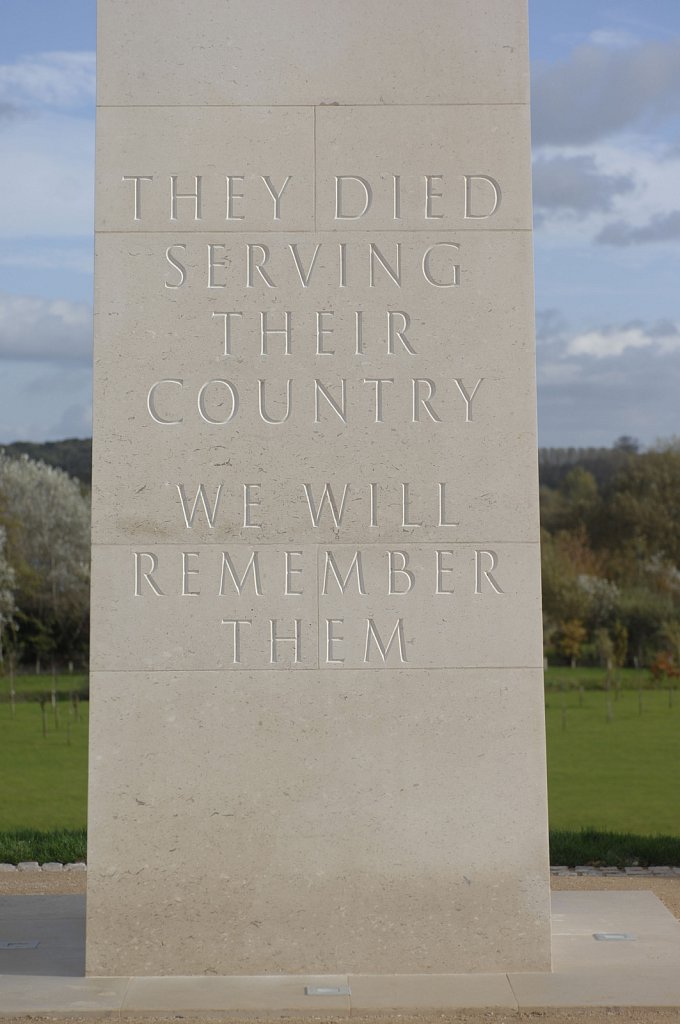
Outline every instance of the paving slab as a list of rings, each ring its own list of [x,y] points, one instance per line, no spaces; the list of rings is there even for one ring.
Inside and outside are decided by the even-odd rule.
[[[349,1015],[350,1007],[347,975],[324,975],[320,976],[181,977],[131,978],[122,1006],[122,1012],[130,1014],[154,1014],[166,1012],[184,1013],[227,1012],[294,1012],[298,1015],[331,1013],[335,1016]]]
[[[371,1012],[487,1008],[530,1010],[541,1007],[614,1006],[680,1006],[680,924],[656,896],[647,891],[564,891],[552,893],[553,971],[544,973],[411,974],[391,975],[368,974],[166,977],[83,977],[85,897],[81,895],[0,897],[0,941],[11,948],[0,948],[0,1017],[39,1014],[59,1016],[179,1015],[189,1017],[205,1014],[232,1016],[331,1015],[339,1017]],[[628,937],[596,940],[595,934]]]
[[[556,972],[549,974],[532,974],[510,975],[509,979],[520,1010],[530,1010],[547,1007],[606,1007],[644,1006],[649,1007],[680,1006],[680,971],[667,969],[649,970],[638,968],[633,972],[615,969],[587,972],[582,971]]]
[[[129,979],[123,978],[86,978],[78,977],[2,975],[0,979],[0,1017],[31,1015],[41,1013],[66,1016],[91,1014],[99,1017],[119,1014]]]
[[[503,974],[472,974],[462,975],[421,974],[417,975],[349,975],[352,1012],[416,1010],[421,1011],[446,1008],[492,1008],[517,1009],[517,1001],[507,976]]]
[[[7,943],[10,948],[0,948],[0,975],[25,976],[68,976],[77,977],[84,974],[85,912],[85,894],[71,895],[17,895],[0,897],[0,943]],[[37,942],[36,946],[25,945]]]
[[[646,891],[562,891],[552,893],[553,971],[559,974],[573,972],[592,974],[611,969],[630,970],[666,968],[677,971],[680,979],[680,923],[652,892]],[[594,934],[633,936],[627,940],[596,941]]]

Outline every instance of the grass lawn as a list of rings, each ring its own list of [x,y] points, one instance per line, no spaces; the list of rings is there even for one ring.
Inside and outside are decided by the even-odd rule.
[[[551,693],[554,689],[577,690],[581,687],[587,690],[605,690],[607,685],[607,669],[589,666],[583,667],[556,666],[545,669],[545,682],[547,691]],[[627,689],[652,688],[656,686],[648,669],[623,668],[612,670],[611,674],[612,680],[616,680],[620,689]]]
[[[86,823],[88,705],[85,701],[79,705],[79,721],[70,702],[61,700],[58,704],[59,728],[56,728],[51,704],[46,705],[47,736],[43,738],[41,709],[37,702],[17,702],[14,717],[9,703],[0,703],[0,776],[2,780],[2,799],[0,803],[0,831],[21,828],[51,829],[84,827]]]
[[[616,700],[603,692],[585,692],[581,707],[579,693],[548,693],[546,703],[550,821],[551,828],[570,830],[592,827],[601,830],[650,834],[680,835],[680,801],[678,797],[678,781],[680,777],[680,695],[674,693],[673,706],[669,707],[669,694],[663,691],[642,692],[642,714],[639,692],[624,689]],[[611,710],[611,721],[607,712],[608,703]]]
[[[550,821],[552,829],[577,830],[590,827],[602,831],[680,836],[680,799],[677,794],[677,781],[680,777],[680,694],[675,693],[671,707],[667,691],[643,691],[641,715],[638,690],[622,690],[617,697],[597,691],[550,691],[546,699],[548,746]],[[0,831],[22,828],[82,828],[86,825],[87,701],[79,704],[80,721],[76,721],[71,703],[62,699],[59,703],[60,728],[56,730],[51,705],[46,706],[47,736],[43,739],[41,709],[37,702],[17,702],[13,719],[9,703],[0,702],[0,769],[3,781],[3,799],[0,803]],[[611,709],[611,722],[607,714],[608,702]]]
[[[50,694],[53,686],[53,678],[49,673],[37,674],[19,674],[14,677],[14,689],[18,700],[25,695]],[[67,694],[74,692],[83,692],[87,690],[89,683],[89,676],[85,673],[74,673],[72,674],[59,674],[55,676],[54,681],[55,687],[58,693]],[[9,676],[6,674],[0,677],[0,701],[4,702],[10,699],[11,684]]]

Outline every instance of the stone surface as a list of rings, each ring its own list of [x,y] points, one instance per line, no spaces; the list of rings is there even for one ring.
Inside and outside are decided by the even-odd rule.
[[[438,238],[426,232],[406,233],[402,244],[402,290],[377,270],[373,289],[368,283],[370,260],[367,239],[341,233],[347,244],[348,281],[353,258],[357,261],[347,297],[338,290],[338,251],[335,236],[267,235],[272,277],[285,299],[246,290],[246,247],[253,236],[181,235],[185,285],[164,291],[164,281],[179,281],[164,255],[180,235],[102,234],[97,243],[95,398],[98,432],[95,442],[93,536],[96,543],[135,544],[217,541],[298,544],[302,538],[325,544],[339,538],[327,503],[315,528],[304,486],[308,484],[317,509],[326,483],[331,486],[338,510],[347,486],[340,536],[343,542],[480,541],[535,542],[538,536],[533,339],[519,308],[529,317],[533,300],[530,279],[510,275],[507,268],[531,267],[531,241],[528,232],[466,232],[457,256],[470,284],[453,293],[427,285],[420,270],[423,254]],[[207,244],[220,244],[235,280],[226,296],[207,287]],[[405,334],[416,353],[389,354],[388,314],[395,330],[402,324],[396,312],[405,311],[414,325]],[[283,328],[285,311],[291,312],[291,352],[286,356],[281,336],[272,336],[266,357],[261,357],[261,311],[272,329]],[[200,503],[188,531],[178,488],[183,487],[190,512],[201,482],[212,513],[221,486],[212,528]],[[316,357],[316,312],[335,312],[322,323],[333,330],[324,345],[336,354]],[[290,251],[294,244],[307,269],[317,244],[321,246],[308,288],[303,287]],[[338,403],[345,380],[345,424],[316,389],[316,379]],[[228,420],[234,406],[231,390],[212,380],[227,380],[238,396],[238,407],[230,422],[207,423],[196,405],[202,388],[204,412],[213,420]],[[369,235],[386,258],[395,258],[394,233]],[[231,311],[244,314],[232,320],[231,356],[224,357],[224,314]],[[289,419],[279,424],[263,422],[259,410],[261,379],[264,410],[271,420],[286,417],[288,380],[292,381]],[[363,313],[363,355],[356,357],[356,310]],[[408,521],[423,524],[404,528],[403,483],[409,484]],[[370,482],[377,482],[375,526],[371,527]],[[381,422],[376,423],[376,387],[379,379],[394,382],[381,385]],[[159,423],[150,417],[146,401],[151,391],[157,419],[184,422]],[[494,300],[480,305],[482,281],[487,282]],[[245,485],[251,502],[249,527],[244,525]],[[440,516],[439,483],[445,486],[444,516]],[[139,339],[162,337],[162,344],[141,345]],[[481,381],[469,405],[455,380],[471,395]],[[414,398],[418,400],[418,420],[413,422]]]
[[[422,5],[332,0],[313,14],[303,0],[273,6],[239,0],[100,0],[92,625],[92,720],[88,871],[88,970],[89,974],[380,975],[546,970],[550,967],[547,833],[540,614],[525,0],[427,0]]]
[[[338,540],[338,530],[328,505],[314,528],[303,484],[308,484],[316,509],[328,482],[338,507],[348,487],[341,523],[342,542],[479,541],[535,542],[538,536],[533,357],[532,340],[516,307],[528,310],[534,298],[528,279],[510,280],[505,269],[531,262],[528,232],[468,232],[462,245],[471,287],[449,298],[415,278],[407,296],[358,280],[346,301],[337,291],[337,246],[318,255],[314,272],[328,269],[326,281],[313,296],[301,286],[288,246],[298,240],[307,262],[314,248],[300,236],[267,239],[271,258],[281,256],[280,286],[287,293],[286,308],[269,310],[267,325],[280,329],[289,306],[293,336],[290,355],[285,355],[281,338],[272,337],[266,357],[261,357],[260,311],[269,309],[267,296],[242,294],[245,242],[223,237],[221,258],[239,269],[236,297],[207,292],[204,263],[210,236],[182,237],[187,278],[179,292],[163,291],[165,252],[176,237],[169,234],[142,238],[106,233],[97,243],[96,380],[97,433],[93,485],[94,543],[137,544],[214,541],[298,544],[303,537],[320,544]],[[417,355],[388,353],[387,317],[405,309],[415,326],[406,334]],[[316,310],[336,311],[324,324],[335,332],[326,341],[336,354],[314,357]],[[432,237],[425,233],[402,242],[403,281],[409,256],[415,273]],[[201,505],[187,530],[178,487],[192,511],[201,482],[212,513],[221,483],[213,527]],[[493,304],[484,310],[484,333],[478,332],[479,294],[474,282],[493,280]],[[234,408],[231,390],[213,380],[226,380],[238,394],[239,408],[230,422],[210,424],[198,412],[198,397],[203,387],[204,413],[213,420],[226,421]],[[231,357],[224,357],[224,317],[212,314],[243,310],[243,319],[232,319]],[[313,383],[318,380],[338,403],[345,380],[345,424]],[[363,311],[365,355],[355,356],[355,310]],[[291,417],[283,424],[264,423],[258,410],[261,379],[264,411],[271,420],[285,418],[291,380]],[[403,483],[409,483],[409,519],[422,525],[403,527]],[[377,421],[375,380],[394,381],[381,386],[381,423]],[[375,526],[371,526],[370,482],[377,483]],[[147,396],[152,390],[156,419],[183,423],[157,423],[147,412]],[[428,383],[432,382],[434,422],[421,404],[431,391]],[[367,244],[360,243],[360,268],[367,274]],[[140,347],[138,339],[160,336],[162,345]],[[252,502],[249,526],[245,524],[245,487]],[[471,394],[481,379],[469,408],[456,380]],[[444,484],[444,516],[440,516],[438,484]],[[385,255],[395,245],[377,233]],[[420,401],[418,422],[413,422],[414,397]],[[147,302],[149,290],[163,302]]]
[[[533,750],[542,734],[542,709],[529,705],[540,671],[433,671],[428,674],[428,702],[423,701],[421,672],[404,670],[393,674],[295,672],[282,684],[281,673],[95,674],[93,681],[98,697],[91,724],[99,799],[90,806],[90,831],[107,833],[107,864],[89,863],[89,940],[102,959],[89,967],[100,971],[115,958],[120,973],[163,974],[180,962],[184,973],[333,973],[333,969],[363,973],[368,962],[376,973],[490,971],[499,945],[506,946],[505,961],[519,971],[533,965],[536,942],[543,934],[542,893],[510,884],[513,878],[539,872],[543,853],[534,849],[529,828],[517,833],[516,821],[544,799],[544,780],[535,770]],[[117,721],[118,743],[106,748],[106,732]],[[210,764],[210,786],[194,783]],[[106,828],[110,819],[127,822],[125,830]],[[117,938],[125,929],[129,935],[124,949]],[[476,922],[472,933],[463,924],[471,918]],[[461,834],[460,821],[475,822]]]
[[[96,978],[64,977],[57,974],[32,977],[29,983],[24,975],[8,974],[0,978],[0,994],[1,1000],[0,1015],[9,1017],[30,1014],[49,1015],[51,1020],[56,1016],[96,1015],[96,1020],[109,1017],[117,1018],[129,983],[128,978]]]
[[[335,175],[352,152],[352,174],[365,178],[372,188],[372,203],[364,218],[343,222],[347,231],[422,231],[425,217],[428,231],[442,232],[476,230],[532,229],[531,183],[524,171],[529,111],[525,105],[457,105],[429,106],[425,117],[421,107],[348,106],[319,108],[316,113],[315,135],[318,148],[318,230],[338,228],[334,220],[335,204]],[[469,214],[487,213],[495,201],[493,186],[485,179],[504,180],[501,204],[495,216],[474,221],[466,217],[465,175],[478,174],[483,166],[484,177],[470,182]],[[358,212],[364,190],[349,181],[346,189],[347,213]],[[430,209],[426,210],[426,184],[423,166],[437,167],[436,178],[430,184]],[[399,175],[399,217],[395,220],[393,175]],[[441,145],[447,138],[456,140],[454,146]]]
[[[555,898],[556,926],[554,938],[555,964],[554,973],[370,975],[365,974],[210,977],[83,978],[79,976],[84,952],[84,909],[82,897],[40,897],[0,898],[0,918],[15,936],[31,936],[39,945],[31,949],[0,950],[0,1015],[97,1016],[182,1016],[207,1015],[232,1019],[238,1015],[282,1017],[310,1015],[321,1018],[376,1012],[450,1011],[463,1008],[480,1007],[525,1011],[535,1007],[574,1006],[680,1006],[680,929],[658,899],[647,893],[616,892],[556,893]],[[596,943],[591,934],[605,922],[637,931],[636,943]],[[306,995],[306,988],[349,990],[350,995]]]
[[[508,976],[515,997],[520,1007],[526,1010],[542,1007],[637,1006],[678,1006],[680,999],[677,966],[672,969],[646,971],[637,964],[634,970],[609,970],[605,972],[584,974],[575,971],[550,974],[542,973]]]
[[[561,971],[597,972],[607,968],[623,970],[627,967],[634,973],[643,956],[645,969],[680,967],[680,924],[669,910],[659,904],[655,895],[647,891],[621,893],[612,891],[602,892],[557,892],[552,894],[552,932],[555,943],[554,956],[554,969]],[[583,938],[592,939],[594,933],[627,934],[635,936],[633,941],[594,941],[584,945]]]
[[[528,95],[526,4],[520,0],[431,0],[420,6],[376,0],[369,5],[359,0],[328,3],[311,11],[307,0],[289,0],[279,8],[261,0],[202,0],[188,8],[183,0],[118,0],[99,0],[98,53],[102,68],[97,99],[106,106],[175,104],[180,106],[301,104],[305,105],[352,104],[526,103]]]
[[[275,191],[281,189],[287,175],[292,176],[281,196],[279,230],[307,232],[314,229],[314,113],[307,107],[252,108],[234,107],[201,108],[125,106],[99,109],[100,134],[97,219],[97,231],[120,231],[120,224],[129,224],[130,231],[144,232],[173,229],[173,233],[196,229],[219,232],[251,230],[268,232],[271,228],[275,202],[264,180],[268,178]],[[200,188],[200,221],[196,221],[196,201],[178,197],[195,191]],[[231,208],[233,219],[228,219],[226,174],[233,176]],[[177,177],[175,217],[173,221],[171,176]],[[139,174],[152,179],[135,185],[134,176]]]
[[[475,1008],[479,1007],[517,1009],[517,1002],[507,976],[503,974],[420,975],[350,975],[352,1013],[418,1010],[422,1011],[454,1007]]]
[[[78,976],[84,974],[85,900],[84,895],[0,895],[0,938],[7,941],[32,943],[34,948],[0,949],[0,975],[22,976],[24,988],[28,988],[26,976],[38,977],[50,975],[62,977]],[[56,1005],[43,1004],[42,1009],[59,1009]],[[0,1007],[4,1010],[7,1004],[0,996]]]
[[[408,543],[393,550],[383,545],[329,545],[318,549],[302,545],[297,549],[295,586],[303,589],[302,596],[284,595],[286,549],[277,545],[254,546],[228,545],[229,562],[224,561],[225,546],[194,545],[188,550],[172,545],[156,544],[140,559],[138,551],[122,554],[120,546],[98,546],[95,550],[95,572],[108,583],[105,600],[93,602],[93,626],[101,638],[90,663],[94,671],[116,671],[189,669],[264,670],[289,673],[292,668],[303,670],[373,669],[390,673],[413,667],[436,669],[511,666],[536,668],[541,654],[538,545],[493,545],[498,566],[491,575],[504,592],[499,595],[489,582],[475,595],[476,569],[491,567],[492,557],[485,548],[459,544],[440,546]],[[147,568],[152,554],[158,563],[152,577],[162,596],[145,591],[137,600],[130,600],[130,582],[135,576],[135,562]],[[240,581],[256,554],[261,595],[256,594],[253,567],[240,595],[231,573]],[[378,643],[386,647],[398,621],[404,622],[385,658]],[[351,601],[340,586],[350,573],[353,592]],[[193,596],[181,594],[185,570],[190,572],[188,586]],[[358,594],[357,567],[360,563],[364,594]],[[439,567],[444,593],[434,594]],[[387,595],[391,571],[396,593]],[[241,620],[236,642],[234,620]],[[279,640],[272,643],[273,622]],[[288,639],[298,634],[298,648]]]
[[[347,988],[347,977],[342,975],[325,975],[320,977],[308,976],[269,977],[163,978],[132,978],[121,1009],[126,1013],[169,1011],[184,1011],[207,1012],[211,1011],[293,1012],[298,1016],[331,1014],[335,1017],[349,1017],[351,999],[346,995],[308,995],[305,988]]]
[[[551,1006],[671,1006],[680,1004],[680,924],[650,891],[620,892],[611,891],[555,892],[552,896],[553,974],[530,973],[508,976],[520,1008]],[[635,936],[633,941],[595,941],[594,933],[629,933]]]

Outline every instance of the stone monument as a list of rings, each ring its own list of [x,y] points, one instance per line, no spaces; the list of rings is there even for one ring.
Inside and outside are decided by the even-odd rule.
[[[92,694],[87,973],[97,975],[495,972],[549,970],[550,957],[538,526],[526,0],[99,0]]]

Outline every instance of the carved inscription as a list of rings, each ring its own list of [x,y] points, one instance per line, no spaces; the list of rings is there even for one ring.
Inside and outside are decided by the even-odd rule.
[[[228,667],[305,666],[417,666],[422,656],[428,656],[435,641],[444,649],[461,641],[457,623],[471,601],[492,621],[496,603],[504,598],[505,574],[497,550],[465,544],[390,547],[369,543],[358,548],[350,545],[310,545],[297,549],[267,545],[222,545],[216,543],[192,547],[162,546],[132,552],[131,579],[134,596],[140,607],[170,607],[180,609],[208,600],[217,611],[219,662]],[[448,622],[450,635],[444,638],[427,633],[441,620]],[[332,517],[341,519],[341,508],[333,507]],[[426,625],[418,619],[426,608]]]
[[[490,175],[464,173],[453,177],[440,174],[424,174],[410,181],[400,174],[383,175],[379,180],[371,180],[359,174],[338,174],[333,179],[334,221],[360,221],[371,211],[375,199],[388,190],[395,223],[411,211],[407,204],[412,204],[426,222],[438,221],[458,212],[467,220],[488,220],[499,211],[503,199],[500,183]],[[217,181],[201,172],[191,175],[123,175],[121,179],[127,189],[132,220],[143,222],[148,198],[153,194],[165,195],[169,221],[196,224],[204,219],[206,183],[213,203],[219,195],[218,215],[228,222],[248,221],[249,212],[266,208],[273,222],[285,221],[287,198],[295,176],[291,174],[276,176],[226,173]],[[216,213],[211,207],[209,215]]]
[[[169,228],[184,232],[158,247],[157,284],[180,315],[186,296],[205,295],[204,350],[144,381],[142,417],[168,440],[184,429],[198,430],[212,447],[243,445],[255,429],[260,437],[289,437],[292,446],[309,431],[329,439],[327,480],[301,469],[276,486],[254,466],[250,479],[236,479],[228,472],[197,480],[193,475],[166,483],[173,516],[187,534],[182,548],[149,547],[133,551],[129,589],[137,605],[197,607],[210,601],[221,664],[234,668],[416,666],[427,663],[434,643],[456,648],[456,621],[465,607],[481,608],[489,624],[514,583],[495,546],[458,543],[456,533],[469,509],[458,506],[455,452],[438,478],[424,484],[403,479],[392,454],[372,479],[343,479],[333,474],[331,439],[354,446],[361,463],[361,439],[371,431],[392,437],[405,428],[437,439],[455,427],[460,442],[478,435],[504,384],[491,370],[469,356],[458,366],[457,297],[463,288],[482,294],[486,282],[473,276],[467,264],[465,234],[448,234],[447,220],[489,221],[503,206],[503,185],[491,174],[466,172],[454,177],[430,172],[408,182],[398,173],[333,175],[331,190],[336,234],[291,236],[283,233],[297,184],[292,173],[224,173],[220,190],[205,174],[124,174],[122,180],[131,222],[144,222],[147,208],[164,197]],[[378,238],[356,229],[378,201],[392,210],[392,233]],[[272,548],[266,528],[278,515],[299,526],[300,546]],[[434,327],[429,311],[434,300],[450,311],[450,359],[433,360],[433,340],[441,347],[441,316]],[[231,227],[231,235],[199,234],[204,218],[214,223],[216,195],[220,194],[219,215]],[[265,209],[273,230],[250,237],[247,221]],[[400,237],[399,222],[417,212],[422,228]],[[365,545],[346,543],[348,523],[363,530]],[[388,527],[395,538],[389,545],[373,543],[371,533]],[[443,641],[437,622],[452,624]]]
[[[238,292],[242,288],[255,290],[264,294],[283,290],[303,292],[311,288],[331,285],[339,289],[349,288],[365,282],[370,289],[388,286],[396,296],[404,287],[423,281],[430,287],[438,289],[455,289],[461,285],[463,275],[460,261],[464,246],[459,240],[451,239],[424,243],[416,251],[407,250],[400,240],[381,245],[373,241],[346,241],[334,243],[282,243],[277,241],[217,242],[177,242],[165,247],[163,287],[173,291],[196,283],[210,291]]]
[[[262,378],[241,384],[225,378],[214,378],[192,387],[182,379],[166,378],[152,383],[147,395],[147,410],[152,420],[162,426],[178,426],[189,420],[200,421],[213,426],[227,426],[248,412],[259,417],[263,423],[276,426],[298,418],[317,424],[336,418],[346,425],[358,419],[375,423],[450,423],[454,421],[469,423],[473,421],[473,403],[484,378],[468,383],[459,378],[435,381],[430,378],[360,378],[354,381],[341,377],[333,380],[315,378],[306,382]]]
[[[299,513],[305,525],[315,529],[326,524],[337,530],[341,528],[346,515],[356,516],[368,529],[378,527],[382,521],[384,507],[397,505],[403,530],[410,531],[422,526],[457,527],[460,521],[451,517],[446,482],[431,484],[425,489],[414,489],[409,482],[387,486],[373,482],[360,486],[350,482],[336,483],[325,482],[316,486],[309,483],[294,485],[286,495],[286,506],[292,515]],[[218,535],[224,520],[227,531],[236,519],[242,521],[244,528],[261,529],[261,524],[255,521],[255,509],[261,509],[261,514],[271,514],[276,505],[261,483],[246,483],[235,487],[221,482],[210,488],[201,482],[197,487],[189,487],[182,483],[175,484],[184,524],[189,531],[203,524]]]

